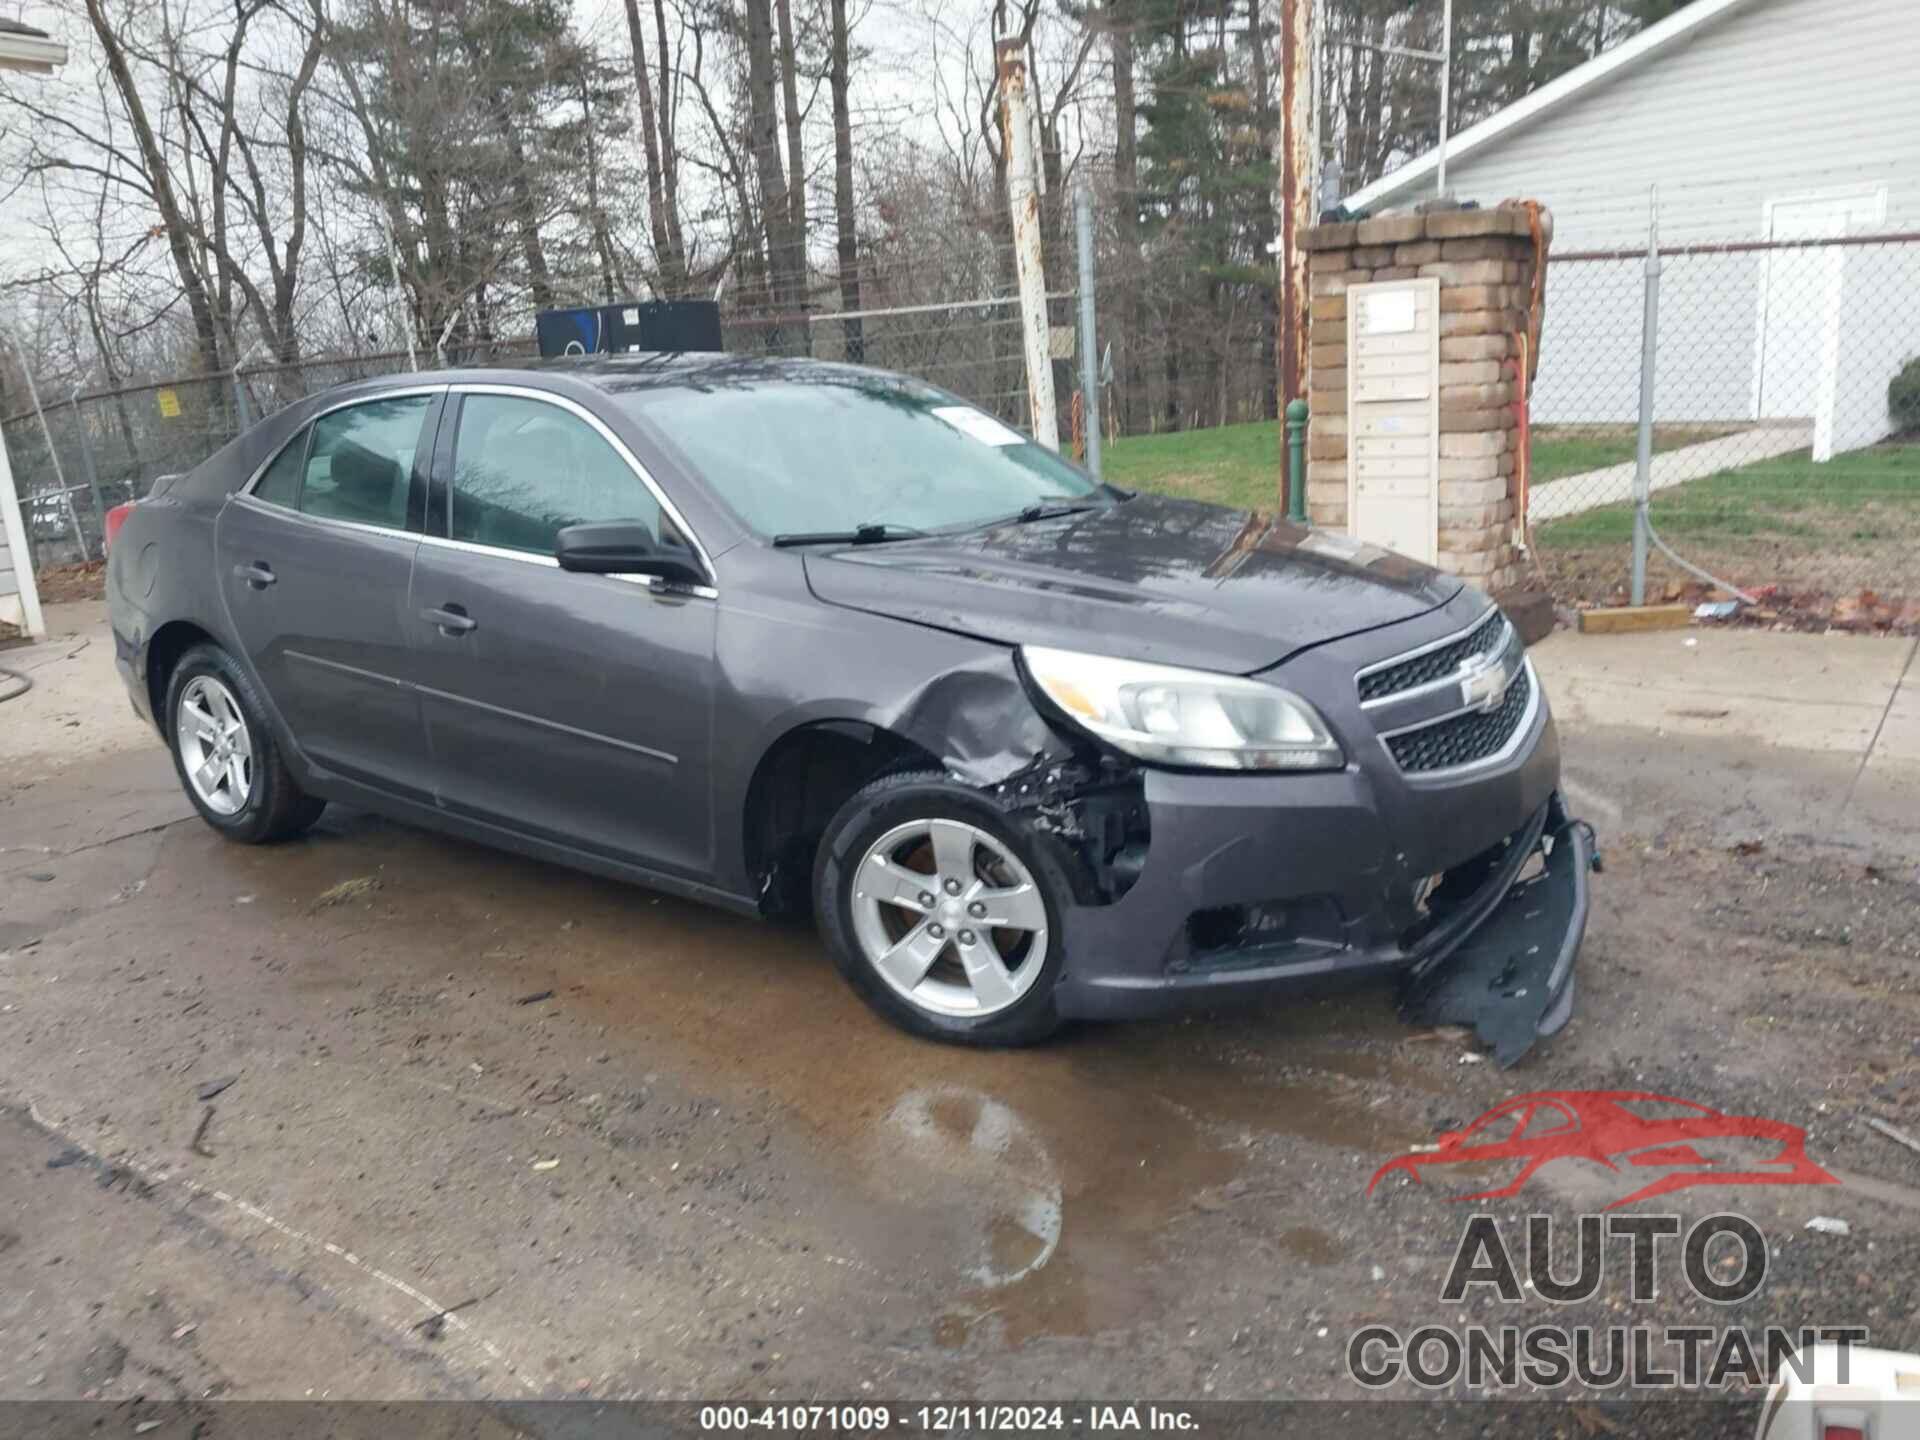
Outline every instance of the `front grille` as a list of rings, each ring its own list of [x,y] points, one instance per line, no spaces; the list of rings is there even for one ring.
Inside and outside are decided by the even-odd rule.
[[[1360,699],[1364,702],[1383,699],[1451,675],[1465,662],[1475,657],[1496,652],[1505,640],[1507,626],[1502,612],[1495,608],[1472,631],[1439,648],[1416,655],[1362,675],[1358,682]]]
[[[1512,681],[1500,706],[1490,713],[1472,712],[1460,714],[1387,738],[1385,744],[1402,770],[1414,773],[1436,771],[1474,763],[1498,753],[1512,737],[1526,713],[1531,699],[1532,677],[1523,665]]]

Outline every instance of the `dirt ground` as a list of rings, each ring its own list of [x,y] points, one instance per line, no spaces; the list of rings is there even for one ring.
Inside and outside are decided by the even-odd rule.
[[[1876,546],[1869,563],[1854,564],[1849,556],[1836,563],[1834,549],[1812,552],[1781,545],[1720,546],[1711,554],[1687,554],[1717,576],[1753,595],[1757,604],[1741,608],[1737,623],[1813,633],[1835,628],[1858,633],[1920,634],[1920,593],[1916,593],[1912,561],[1913,543],[1909,540]],[[1629,553],[1622,545],[1538,548],[1538,566],[1526,570],[1526,583],[1540,585],[1564,605],[1581,608],[1629,604]],[[1655,551],[1649,555],[1647,592],[1650,603],[1719,601],[1731,598],[1728,591],[1703,582]],[[1836,587],[1836,577],[1844,577],[1848,583]]]
[[[1837,832],[1811,819],[1805,796],[1847,781],[1819,757],[1612,730],[1565,735],[1569,777],[1605,848],[1572,1025],[1505,1074],[1457,1034],[1409,1031],[1383,987],[1298,999],[1253,1013],[1075,1030],[1034,1051],[974,1054],[908,1039],[872,1016],[841,983],[814,938],[337,810],[306,840],[261,850],[225,845],[188,813],[164,751],[125,717],[99,721],[46,671],[32,711],[1,709],[0,931],[0,1398],[209,1398],[1360,1399],[1345,1348],[1359,1326],[1578,1324],[1863,1325],[1878,1345],[1920,1349],[1920,1157],[1865,1126],[1870,1115],[1920,1134],[1920,835],[1897,824]],[[1624,1194],[1620,1175],[1585,1160],[1555,1161],[1515,1197],[1462,1206],[1463,1183],[1367,1185],[1377,1166],[1519,1093],[1645,1090],[1806,1128],[1808,1153],[1838,1186],[1688,1189],[1641,1208],[1695,1218],[1738,1210],[1767,1237],[1767,1284],[1739,1306],[1710,1306],[1669,1276],[1655,1301],[1633,1304],[1620,1269],[1583,1305],[1439,1295],[1469,1212],[1575,1220]],[[1542,1404],[1500,1434],[1594,1434],[1577,1407]],[[99,641],[57,665],[107,665]],[[1849,1235],[1806,1230],[1815,1215],[1845,1219]]]
[[[106,561],[100,559],[43,568],[36,575],[37,590],[43,605],[56,605],[82,601],[104,600]]]

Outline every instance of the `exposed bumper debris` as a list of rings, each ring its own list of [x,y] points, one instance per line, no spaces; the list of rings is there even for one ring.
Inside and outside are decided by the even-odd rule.
[[[1537,1038],[1557,1033],[1571,1016],[1574,991],[1573,963],[1584,936],[1589,907],[1588,876],[1599,865],[1591,830],[1584,822],[1568,819],[1557,796],[1550,806],[1548,824],[1531,850],[1545,857],[1536,872],[1522,874],[1487,916],[1454,950],[1414,976],[1402,1001],[1402,1017],[1425,1026],[1457,1025],[1470,1027],[1504,1069],[1528,1053]]]

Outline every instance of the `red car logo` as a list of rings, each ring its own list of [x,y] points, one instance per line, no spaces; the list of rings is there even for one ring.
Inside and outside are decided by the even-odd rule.
[[[1558,1159],[1585,1159],[1611,1170],[1659,1170],[1663,1173],[1605,1208],[1617,1208],[1698,1185],[1831,1185],[1839,1180],[1806,1157],[1804,1129],[1759,1117],[1726,1115],[1690,1101],[1644,1092],[1614,1091],[1535,1092],[1502,1102],[1465,1128],[1441,1135],[1437,1144],[1396,1158],[1376,1170],[1368,1186],[1368,1194],[1390,1173],[1403,1172],[1419,1182],[1428,1166],[1519,1162],[1519,1172],[1506,1184],[1456,1198],[1481,1200],[1514,1196],[1545,1164]],[[1752,1148],[1778,1149],[1754,1162],[1703,1151]]]

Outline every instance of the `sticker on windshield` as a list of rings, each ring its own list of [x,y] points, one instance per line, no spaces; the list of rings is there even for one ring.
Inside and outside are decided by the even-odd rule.
[[[1003,447],[1026,443],[1026,437],[991,416],[967,406],[945,406],[934,408],[931,413],[965,435],[989,446]]]

